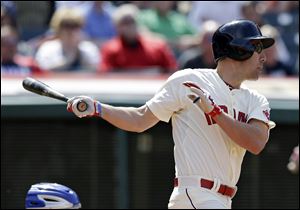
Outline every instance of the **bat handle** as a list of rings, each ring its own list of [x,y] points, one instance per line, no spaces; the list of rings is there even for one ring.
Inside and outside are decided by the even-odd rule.
[[[87,110],[88,109],[88,105],[85,101],[81,100],[77,103],[77,109],[81,112],[83,112]]]

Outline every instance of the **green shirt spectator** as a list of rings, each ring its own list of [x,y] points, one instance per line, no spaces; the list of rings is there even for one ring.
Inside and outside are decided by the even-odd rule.
[[[154,1],[152,9],[141,11],[139,17],[139,22],[142,29],[145,29],[152,33],[161,37],[162,38],[166,39],[174,54],[178,58],[182,52],[194,45],[195,39],[195,34],[196,30],[188,23],[187,18],[183,15],[177,12],[172,10],[173,7],[176,2],[174,1]]]
[[[164,38],[174,40],[179,38],[184,35],[191,35],[195,34],[195,30],[194,29],[187,21],[186,17],[183,15],[177,12],[169,10],[165,15],[161,15],[159,11],[154,9],[150,9],[152,10],[148,10],[142,11],[139,17],[139,21],[141,25],[145,26],[147,28],[152,32],[160,34],[164,36]]]

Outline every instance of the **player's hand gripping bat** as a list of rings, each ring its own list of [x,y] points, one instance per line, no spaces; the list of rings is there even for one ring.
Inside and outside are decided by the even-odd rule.
[[[61,93],[58,92],[42,82],[29,77],[25,78],[22,83],[24,88],[25,89],[34,93],[45,96],[60,100],[66,102],[70,99],[68,98]],[[82,101],[77,104],[77,109],[81,112],[83,112],[87,110],[88,106],[89,105]]]

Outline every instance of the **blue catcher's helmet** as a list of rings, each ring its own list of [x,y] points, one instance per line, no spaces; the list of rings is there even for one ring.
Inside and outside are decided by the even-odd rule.
[[[247,59],[251,57],[256,49],[254,43],[260,41],[262,45],[261,48],[266,49],[274,44],[274,39],[270,37],[263,36],[258,26],[254,22],[247,20],[234,20],[219,27],[214,34],[212,40],[212,46],[213,50],[214,58],[216,62],[222,58],[227,57],[231,58],[235,60],[242,61]]]
[[[26,209],[78,209],[82,206],[77,195],[73,190],[63,185],[62,185],[55,183],[39,183],[31,186],[31,187],[27,193],[25,204]]]

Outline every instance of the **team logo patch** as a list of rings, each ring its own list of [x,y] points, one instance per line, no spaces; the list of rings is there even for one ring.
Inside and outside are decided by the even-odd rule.
[[[263,110],[263,112],[267,119],[270,120],[270,112],[267,110]]]

